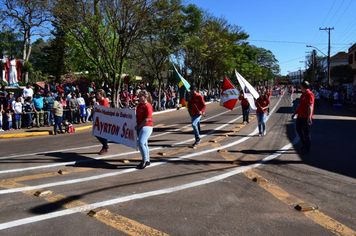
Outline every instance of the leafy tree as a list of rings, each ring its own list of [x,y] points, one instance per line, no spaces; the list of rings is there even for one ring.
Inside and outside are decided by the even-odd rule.
[[[348,83],[352,83],[355,73],[355,72],[350,65],[340,65],[332,68],[330,72],[330,76],[334,82],[338,83],[339,84]]]
[[[162,72],[171,70],[171,66],[169,62],[169,58],[172,54],[176,54],[185,37],[190,30],[194,30],[194,25],[197,21],[194,15],[196,14],[194,6],[190,5],[186,7],[183,6],[180,0],[160,0],[156,6],[158,14],[157,14],[148,22],[148,26],[141,39],[136,45],[136,55],[133,56],[145,69],[151,79],[157,79],[159,82],[159,88],[161,88],[162,80]],[[159,103],[160,101],[160,96],[161,90],[159,90]],[[183,25],[182,22],[186,22]]]
[[[187,39],[184,49],[185,64],[192,71],[191,75],[197,78],[205,78],[205,80],[208,84],[216,82],[221,78],[227,74],[231,74],[239,59],[239,52],[243,51],[243,41],[247,39],[248,35],[238,26],[229,24],[225,18],[217,18],[209,14],[205,14],[202,24],[198,32]],[[198,80],[199,86],[204,81]]]
[[[21,40],[21,36],[19,33],[15,33],[11,30],[7,29],[2,29],[0,32],[0,39],[1,37],[0,44],[0,52],[5,53],[3,52],[7,52],[8,55],[14,55],[17,59],[21,54],[21,47],[22,45]]]
[[[86,58],[92,62],[103,75],[107,73],[108,77],[111,82],[113,94],[113,106],[117,107],[118,95],[118,91],[122,81],[117,79],[122,77],[124,64],[131,46],[138,37],[145,26],[146,21],[156,14],[154,6],[158,1],[140,0],[124,0],[120,1],[104,0],[84,1],[86,0],[65,0],[61,1],[57,0],[55,2],[54,14],[64,30],[70,34],[80,46]]]
[[[22,58],[25,63],[29,61],[31,53],[32,48],[31,37],[36,35],[45,36],[46,34],[45,29],[48,29],[47,25],[50,21],[52,16],[49,10],[50,9],[49,0],[0,0],[0,21],[13,31],[19,31],[23,37],[23,51]],[[25,73],[25,82],[29,81],[28,80],[28,73]]]

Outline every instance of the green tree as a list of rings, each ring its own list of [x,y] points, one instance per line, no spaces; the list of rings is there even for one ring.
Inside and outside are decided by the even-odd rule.
[[[330,72],[330,76],[333,81],[341,85],[341,84],[348,83],[352,83],[354,78],[355,72],[350,65],[340,65],[332,68]]]
[[[21,46],[22,48],[21,36],[19,33],[15,33],[11,30],[3,28],[0,32],[0,39],[1,37],[0,44],[0,52],[4,53],[7,52],[7,55],[14,55],[18,59],[21,54]]]
[[[52,16],[49,10],[50,9],[49,0],[0,0],[0,21],[4,23],[10,29],[15,32],[18,31],[23,37],[23,48],[22,58],[24,61],[24,63],[28,62],[30,58],[32,47],[31,38],[37,35],[44,36],[48,33],[48,29],[47,24],[51,22]],[[29,81],[28,80],[28,73],[25,73],[25,82]]]
[[[61,1],[57,0],[55,3],[54,14],[65,31],[71,35],[80,46],[86,58],[92,62],[102,74],[107,74],[112,86],[113,106],[118,107],[118,92],[122,81],[117,79],[122,77],[124,65],[130,48],[141,32],[146,25],[147,20],[156,14],[154,6],[158,1],[138,0],[129,0],[117,1],[105,0],[89,2],[84,0],[65,0]]]

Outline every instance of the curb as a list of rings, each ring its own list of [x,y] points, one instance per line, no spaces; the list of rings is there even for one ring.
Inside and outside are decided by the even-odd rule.
[[[24,133],[14,134],[10,134],[0,135],[0,139],[9,138],[16,138],[25,137],[36,136],[53,135],[54,131],[39,131],[41,132]],[[76,131],[79,131],[87,129],[92,128],[92,125],[88,126],[78,127],[76,128],[74,127]]]

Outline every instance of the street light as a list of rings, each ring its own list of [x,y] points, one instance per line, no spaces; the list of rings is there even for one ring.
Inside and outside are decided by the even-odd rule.
[[[330,50],[328,54],[329,55],[327,55],[317,48],[317,47],[309,45],[306,45],[306,47],[311,47],[316,49],[320,52],[326,57],[327,57],[327,75],[328,83],[330,86]]]
[[[320,52],[325,56],[327,57],[327,55],[317,48],[317,47],[309,45],[306,45],[306,47],[311,47],[316,49]]]

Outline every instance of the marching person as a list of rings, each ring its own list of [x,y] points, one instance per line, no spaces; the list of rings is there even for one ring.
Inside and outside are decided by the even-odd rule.
[[[266,92],[267,91],[262,91],[259,98],[256,101],[255,99],[256,108],[257,106],[256,114],[258,121],[259,137],[265,136],[266,134],[266,122],[267,114],[269,106],[270,101]]]
[[[106,96],[106,92],[102,89],[99,89],[96,94],[97,100],[97,104],[101,105],[102,106],[109,107],[109,105],[108,100],[104,97]],[[100,150],[99,155],[102,155],[107,153],[108,151],[108,140],[104,138],[96,136],[96,138],[100,141],[102,145],[102,149]]]
[[[310,86],[308,81],[303,81],[301,85],[301,87],[302,95],[300,96],[299,103],[291,118],[292,118],[293,121],[295,115],[298,114],[297,120],[296,123],[296,129],[302,143],[302,150],[303,154],[309,153],[311,144],[310,130],[311,124],[312,126],[312,121],[314,109],[314,95],[309,89]]]
[[[190,99],[188,103],[188,107],[191,111],[190,116],[191,114],[191,120],[194,134],[195,138],[195,141],[192,146],[194,147],[199,145],[201,140],[200,133],[200,120],[206,109],[206,107],[203,96],[198,93],[197,87],[193,86],[191,89]]]
[[[293,107],[293,93],[294,93],[293,89],[293,85],[290,85],[288,92],[289,92],[290,96],[290,103]]]
[[[243,114],[243,121],[242,123],[246,122],[249,123],[249,113],[250,105],[247,98],[245,98],[242,90],[240,91],[239,100],[241,101],[241,105]]]
[[[138,138],[138,145],[142,158],[142,162],[136,167],[139,169],[144,169],[145,167],[150,165],[149,149],[148,144],[148,140],[153,130],[153,122],[152,118],[153,108],[151,104],[152,100],[150,93],[145,90],[141,90],[139,93],[139,103],[136,109],[136,113],[137,125],[134,130],[137,130]]]

